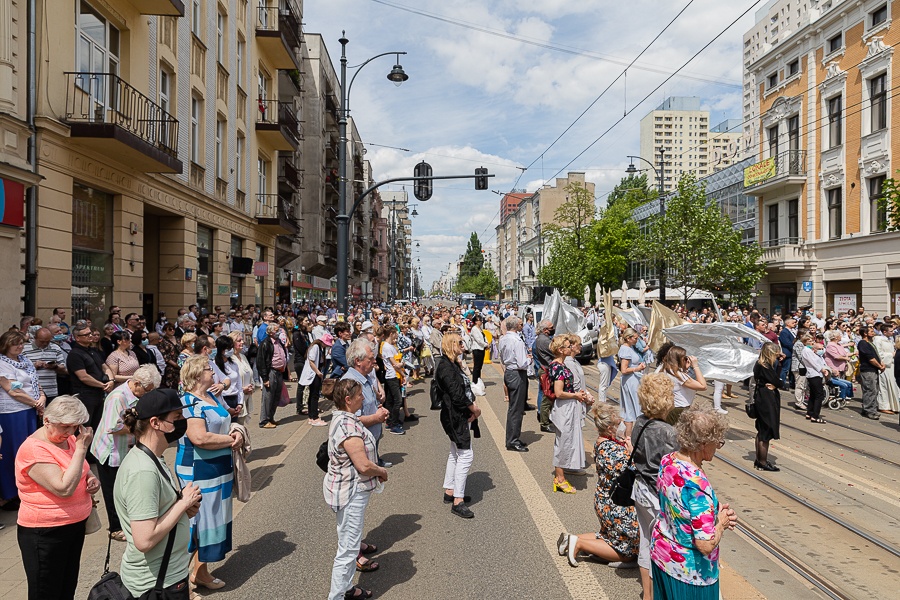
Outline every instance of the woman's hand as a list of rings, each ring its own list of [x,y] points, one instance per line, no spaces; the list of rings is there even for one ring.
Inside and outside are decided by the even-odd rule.
[[[215,395],[219,395],[224,389],[226,387],[222,384],[220,383],[216,383],[212,385],[208,388],[209,392]]]
[[[182,497],[180,501],[183,510],[189,517],[193,517],[199,510],[202,497],[199,487],[191,481],[189,484],[182,489]]]
[[[726,529],[735,529],[738,519],[734,510],[730,508],[729,504],[726,503],[721,506],[719,513],[719,519]]]
[[[92,440],[93,436],[93,432],[92,428],[82,425],[80,434],[76,435],[76,449],[82,449],[88,451],[90,447]]]
[[[33,406],[39,413],[43,411],[46,406],[46,396],[41,392],[38,399],[34,401]]]
[[[233,439],[230,447],[233,449],[239,449],[243,442],[243,438],[238,431],[234,431],[229,434]]]
[[[100,483],[97,478],[92,476],[88,476],[86,483],[86,490],[88,494],[93,495],[99,491],[100,487]]]
[[[690,364],[694,369],[698,368],[698,358],[692,355],[687,357]]]
[[[252,394],[253,390],[253,385],[251,382],[251,384],[244,387],[243,388],[243,392],[246,396]]]

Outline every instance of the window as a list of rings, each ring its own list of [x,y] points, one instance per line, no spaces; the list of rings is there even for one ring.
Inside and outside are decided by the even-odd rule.
[[[799,150],[800,146],[799,117],[799,115],[794,115],[788,118],[788,132],[789,150],[795,151]]]
[[[830,239],[839,239],[842,235],[843,230],[842,223],[842,187],[827,190],[829,221],[829,235]]]
[[[870,104],[871,113],[870,118],[872,132],[879,131],[887,127],[887,107],[886,74],[882,74],[869,80]]]
[[[219,179],[225,179],[224,172],[225,171],[224,164],[225,160],[224,153],[224,145],[226,141],[226,122],[220,118],[217,117],[215,137],[215,166],[216,177]]]
[[[827,53],[830,54],[836,52],[842,48],[843,44],[842,33],[838,33],[827,41]]]
[[[828,109],[829,148],[833,148],[842,144],[842,96],[837,96],[827,101]]]
[[[870,28],[875,27],[887,21],[888,15],[888,9],[887,4],[885,4],[870,13]]]
[[[173,75],[165,68],[160,68],[158,89],[159,95],[159,104],[161,109],[166,113],[172,114],[173,105],[171,96],[172,84],[172,79]],[[169,124],[165,114],[160,115],[159,126],[159,141],[169,147],[175,147],[177,140],[169,140]]]
[[[221,12],[217,12],[217,33],[216,58],[218,63],[224,65],[225,63],[225,54],[226,50],[225,46],[226,18]]]
[[[202,21],[202,6],[201,4],[202,0],[191,0],[192,4],[191,9],[191,30],[196,37],[201,38],[201,33],[202,29],[201,25]]]
[[[84,73],[109,73],[117,76],[119,72],[120,40],[120,32],[86,1],[82,0],[77,4],[75,21],[76,27],[76,63],[78,71]],[[115,98],[107,96],[107,79],[102,77],[86,78],[77,80],[79,86],[90,94],[94,102],[99,106],[115,106]],[[115,88],[109,88],[109,94],[113,93]]]
[[[788,76],[792,76],[798,74],[800,71],[800,64],[799,59],[795,59],[787,66]]]
[[[789,243],[799,243],[799,201],[797,198],[788,200],[788,237],[790,238]]]
[[[871,232],[880,232],[886,230],[887,224],[886,207],[882,205],[882,197],[883,187],[886,177],[883,175],[868,179],[868,186],[870,206],[870,228]]]
[[[239,133],[236,140],[235,155],[235,165],[236,185],[238,190],[245,190],[244,181],[244,167],[243,162],[245,143],[245,137]]]
[[[268,161],[259,156],[258,161],[258,194],[266,194],[268,191],[268,186],[267,182],[268,178]]]
[[[778,154],[778,127],[776,124],[775,126],[768,128],[767,132],[769,145],[769,157],[772,158],[776,157]]]
[[[779,236],[779,207],[777,203],[768,206],[767,209],[768,235],[769,246],[774,246],[778,244]]]
[[[246,44],[245,41],[239,38],[237,45],[236,67],[237,71],[237,84],[243,88],[245,83],[244,78],[244,64],[246,48]]]
[[[72,270],[71,295],[73,311],[72,319],[91,319],[95,322],[100,322],[105,312],[104,307],[112,306],[113,262],[113,196],[75,183],[72,188]]]
[[[197,247],[198,257],[197,280],[197,297],[196,302],[201,309],[205,309],[209,308],[209,294],[212,254],[212,246],[213,234],[212,230],[202,226],[197,226]]]
[[[242,295],[241,290],[243,282],[243,278],[232,275],[230,279],[231,296],[230,303],[232,307],[243,304],[241,299]],[[228,265],[229,271],[232,271],[232,266],[234,258],[243,258],[243,239],[232,235],[230,248],[232,259],[232,264]]]
[[[200,150],[201,146],[201,133],[202,111],[202,101],[196,97],[192,97],[191,104],[191,161],[199,165],[201,162],[201,154]]]
[[[777,86],[779,82],[779,77],[777,72],[769,75],[767,79],[767,88],[771,89]]]

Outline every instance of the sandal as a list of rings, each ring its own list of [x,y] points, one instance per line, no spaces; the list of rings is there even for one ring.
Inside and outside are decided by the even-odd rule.
[[[126,542],[126,538],[124,532],[121,530],[117,530],[108,534],[109,539],[121,542]]]
[[[378,562],[368,560],[367,558],[365,563],[360,562],[360,558],[364,557],[358,557],[356,561],[356,570],[360,572],[372,572],[378,570],[380,566]]]
[[[827,424],[827,423],[824,419],[820,418],[812,418],[809,420],[813,423],[820,424]]]
[[[346,599],[366,599],[371,598],[373,594],[371,590],[366,590],[357,586],[354,586],[345,592],[344,597]]]
[[[376,545],[364,542],[362,542],[360,547],[359,554],[363,555],[367,555],[377,553],[378,549]]]

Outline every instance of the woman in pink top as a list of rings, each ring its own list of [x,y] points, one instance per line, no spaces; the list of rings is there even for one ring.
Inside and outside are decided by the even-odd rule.
[[[825,360],[826,364],[832,371],[832,373],[843,379],[848,365],[850,354],[846,348],[841,345],[841,333],[837,331],[829,331],[824,334],[827,342],[825,350]]]
[[[27,579],[29,600],[70,600],[74,598],[78,580],[80,561],[85,535],[85,525],[92,508],[92,495],[100,489],[99,480],[91,474],[85,458],[91,444],[92,430],[81,425],[89,420],[89,413],[78,398],[71,396],[59,396],[45,410],[43,416],[44,425],[25,440],[18,450],[15,460],[16,480],[21,504],[18,514],[17,538]]]

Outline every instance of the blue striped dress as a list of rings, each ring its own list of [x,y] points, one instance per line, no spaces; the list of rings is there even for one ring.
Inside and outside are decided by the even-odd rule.
[[[200,511],[191,520],[191,537],[189,552],[198,551],[198,560],[202,562],[220,562],[232,548],[232,507],[233,465],[231,449],[206,450],[194,446],[186,435],[180,439],[176,460],[176,472],[182,486],[192,481],[200,488],[202,496]],[[207,430],[212,433],[228,435],[232,418],[218,397],[209,394],[217,403],[213,405],[190,393],[184,393],[184,400],[186,404],[200,400],[198,404],[184,409],[185,418],[200,418],[204,420]]]

